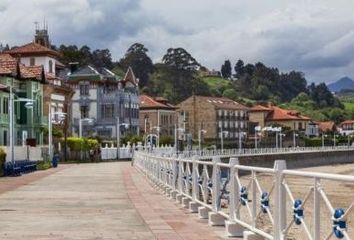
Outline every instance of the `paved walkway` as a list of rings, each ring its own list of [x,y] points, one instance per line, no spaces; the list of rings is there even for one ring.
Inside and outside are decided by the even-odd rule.
[[[168,240],[181,239],[222,239],[224,228],[214,228],[208,226],[205,220],[199,220],[195,214],[190,214],[179,206],[168,200],[149,185],[144,177],[138,173],[134,168],[130,167],[130,163],[108,163],[75,165],[65,166],[58,169],[34,173],[15,178],[0,178],[0,240],[36,240],[51,239],[55,240],[108,239],[164,239]]]

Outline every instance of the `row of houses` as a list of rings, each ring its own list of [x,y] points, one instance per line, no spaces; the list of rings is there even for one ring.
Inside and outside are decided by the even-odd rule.
[[[259,135],[263,132],[275,129],[270,127],[280,127],[285,131],[291,131],[313,137],[328,134],[338,133],[344,135],[349,135],[354,133],[354,121],[346,121],[337,126],[334,122],[329,121],[325,122],[315,122],[310,118],[301,114],[299,111],[284,109],[271,104],[257,105],[251,107],[247,107],[237,102],[227,98],[222,97],[192,96],[175,106],[168,103],[166,99],[158,97],[156,98],[144,95],[140,96],[140,124],[141,134],[156,134],[174,136],[174,128],[182,130],[183,135],[190,135],[192,139],[197,139],[201,133],[204,139],[213,139],[220,138],[222,134],[224,139],[236,139],[246,136],[250,138],[254,137],[256,133]]]
[[[47,29],[36,29],[35,37],[33,41],[19,47],[0,53],[0,145],[9,145],[9,125],[11,104],[13,104],[14,130],[14,140],[16,144],[25,144],[27,140],[34,144],[45,144],[47,137],[47,129],[50,122],[57,128],[61,128],[66,135],[98,136],[104,138],[110,139],[117,135],[117,128],[123,133],[128,132],[139,134],[139,111],[138,80],[134,75],[133,71],[129,68],[125,76],[120,77],[105,68],[97,69],[91,66],[79,66],[76,62],[66,66],[60,62],[61,54],[51,48]],[[122,129],[116,125],[118,121],[128,123],[128,129]],[[61,117],[65,114],[65,118]]]

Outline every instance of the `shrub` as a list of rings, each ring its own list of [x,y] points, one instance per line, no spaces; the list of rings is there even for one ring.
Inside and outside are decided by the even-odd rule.
[[[67,138],[67,144],[71,151],[81,151],[79,150],[86,151],[92,149],[93,149],[99,146],[99,143],[97,139],[91,139],[74,137],[71,137]]]
[[[6,161],[6,153],[4,149],[2,148],[0,148],[0,176],[3,176],[4,174],[4,165]]]
[[[48,160],[44,160],[42,161],[37,161],[37,170],[45,170],[51,168],[51,162]]]
[[[174,139],[170,136],[168,136],[164,135],[160,137],[159,144],[162,145],[170,145],[174,144]]]

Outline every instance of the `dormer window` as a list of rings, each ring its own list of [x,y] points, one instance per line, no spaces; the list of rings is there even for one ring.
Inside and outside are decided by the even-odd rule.
[[[32,57],[30,59],[30,66],[34,66],[35,64],[35,59],[36,58]]]
[[[49,60],[49,73],[53,73],[53,64],[52,60]]]

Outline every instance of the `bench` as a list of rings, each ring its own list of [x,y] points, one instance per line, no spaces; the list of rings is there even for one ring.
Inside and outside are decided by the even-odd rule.
[[[37,170],[37,165],[35,161],[23,160],[18,160],[20,161],[15,161],[15,163],[9,162],[5,163],[4,168],[4,172],[6,176],[19,176],[22,174],[29,173]]]

